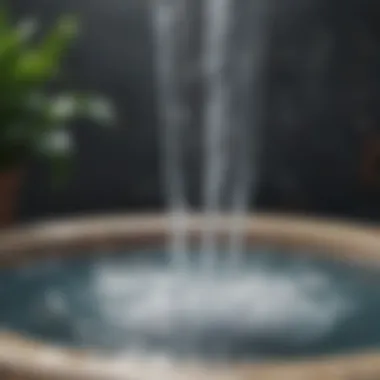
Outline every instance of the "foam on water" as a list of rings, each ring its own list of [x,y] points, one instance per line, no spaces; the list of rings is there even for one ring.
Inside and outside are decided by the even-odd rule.
[[[142,335],[158,335],[163,336],[171,334],[172,328],[167,322],[175,320],[182,328],[191,332],[195,321],[205,334],[222,327],[237,333],[272,334],[282,333],[287,335],[290,329],[297,328],[297,332],[289,338],[296,340],[309,340],[316,336],[320,336],[329,331],[341,314],[347,312],[349,301],[330,286],[329,279],[316,273],[308,279],[303,275],[291,278],[277,275],[269,275],[258,270],[256,274],[239,275],[231,277],[209,278],[193,276],[177,276],[171,272],[144,271],[124,274],[117,278],[114,269],[103,269],[95,279],[95,292],[105,300],[101,304],[102,311],[111,319],[111,323],[120,324]],[[183,304],[183,308],[177,308],[178,300]],[[305,328],[300,330],[300,325]]]
[[[228,357],[244,347],[250,346],[248,351],[261,353],[266,345],[286,345],[292,347],[317,342],[322,339],[354,309],[349,294],[335,285],[329,276],[311,267],[291,274],[268,269],[265,265],[257,265],[248,271],[223,272],[206,277],[196,273],[179,274],[165,266],[122,266],[117,262],[110,261],[95,267],[85,285],[75,289],[75,295],[61,286],[50,288],[37,308],[35,302],[35,318],[45,323],[70,325],[78,340],[92,346],[117,348],[119,352],[124,351],[168,355],[178,354],[195,355],[224,355]]]
[[[73,347],[98,349],[111,355],[168,360],[172,361],[181,358],[200,360],[256,360],[348,352],[377,347],[380,343],[380,331],[376,328],[380,314],[380,285],[377,274],[333,262],[308,258],[306,254],[301,256],[262,250],[245,256],[239,269],[230,270],[228,258],[210,275],[198,270],[202,262],[198,253],[190,256],[189,270],[181,273],[174,271],[163,251],[141,251],[120,255],[110,253],[101,257],[66,259],[59,263],[39,262],[29,268],[1,270],[0,281],[0,327],[25,334],[44,341]]]

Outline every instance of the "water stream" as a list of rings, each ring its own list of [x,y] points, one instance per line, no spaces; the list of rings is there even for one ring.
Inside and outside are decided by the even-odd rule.
[[[187,217],[190,211],[187,191],[190,178],[185,167],[186,137],[192,127],[188,117],[193,110],[186,97],[189,44],[189,36],[193,33],[200,33],[199,57],[191,60],[194,64],[190,71],[199,70],[198,77],[203,94],[202,141],[198,142],[203,146],[202,181],[201,185],[202,211],[208,221],[201,240],[202,261],[200,266],[208,273],[218,260],[219,253],[227,250],[230,264],[237,263],[244,248],[243,223],[249,206],[252,178],[255,169],[251,152],[254,136],[252,132],[259,119],[252,113],[253,95],[259,91],[253,88],[259,73],[264,41],[265,10],[260,1],[202,0],[198,3],[190,0],[154,0],[153,13],[159,105],[161,113],[162,159],[165,178],[166,199],[172,222],[172,237],[170,241],[170,250],[173,263],[185,270],[187,266]],[[219,246],[216,237],[220,216],[225,213],[231,214],[230,239],[227,245]],[[191,25],[190,9],[199,6],[201,25]]]
[[[172,261],[177,268],[181,269],[186,267],[187,233],[186,229],[188,209],[186,198],[186,188],[183,162],[184,138],[188,122],[189,107],[184,98],[184,90],[183,85],[184,75],[181,69],[181,54],[186,47],[188,32],[186,25],[186,12],[188,4],[188,0],[155,0],[153,8],[153,20],[156,45],[158,90],[159,107],[162,124],[162,150],[162,159],[165,182],[166,199],[168,203],[168,208],[171,215],[172,235],[169,250]]]
[[[206,0],[203,5],[204,36],[203,56],[204,64],[205,101],[204,107],[205,111],[204,124],[204,177],[203,181],[204,191],[204,211],[207,218],[207,227],[204,231],[201,250],[203,254],[203,269],[210,270],[215,263],[215,258],[221,247],[217,246],[216,232],[218,218],[222,209],[223,192],[227,184],[228,177],[229,139],[229,134],[232,124],[230,108],[231,104],[231,91],[229,67],[230,44],[231,38],[233,0]]]
[[[153,14],[158,84],[159,105],[161,116],[160,134],[163,138],[161,146],[167,205],[171,216],[170,261],[178,283],[193,283],[198,291],[193,302],[182,300],[175,291],[168,295],[173,305],[173,310],[185,311],[167,316],[167,323],[190,326],[188,331],[182,327],[183,343],[181,349],[187,352],[202,351],[203,336],[194,332],[202,330],[202,309],[207,305],[210,310],[218,307],[209,292],[203,292],[202,287],[210,289],[209,281],[219,283],[217,269],[222,261],[229,268],[239,268],[242,262],[241,258],[245,248],[243,231],[245,216],[248,212],[254,166],[251,154],[252,130],[258,119],[251,117],[253,83],[259,72],[257,64],[260,60],[260,47],[263,43],[258,20],[262,17],[260,1],[232,0],[154,0]],[[185,165],[187,136],[192,127],[189,115],[194,109],[186,96],[189,60],[194,66],[190,69],[202,90],[201,119],[201,140],[199,144],[204,148],[202,157],[201,210],[206,220],[206,226],[201,237],[199,262],[196,270],[201,276],[191,271],[189,259],[191,255],[188,239],[187,223],[190,210],[188,203],[188,188],[190,177]],[[217,238],[218,222],[224,213],[230,214],[229,241],[225,244],[220,244]],[[199,33],[199,48],[195,56],[189,59],[191,33]],[[200,25],[191,25],[190,14],[193,7],[200,12]],[[178,322],[178,315],[193,315],[191,324]],[[252,41],[259,41],[256,47]]]

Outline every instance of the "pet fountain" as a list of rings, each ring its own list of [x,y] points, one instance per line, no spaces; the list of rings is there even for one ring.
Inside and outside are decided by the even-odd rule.
[[[0,238],[0,378],[6,380],[251,380],[310,380],[367,380],[380,378],[380,331],[376,325],[380,315],[380,238],[373,227],[297,217],[248,213],[249,197],[256,179],[250,164],[255,153],[251,143],[258,134],[250,134],[258,119],[251,116],[252,97],[259,108],[258,76],[266,33],[261,22],[270,16],[262,1],[230,0],[156,0],[151,3],[157,46],[158,89],[162,116],[163,158],[168,206],[167,214],[96,217],[33,224],[2,232]],[[193,213],[187,202],[184,152],[193,112],[185,95],[190,80],[198,80],[192,69],[201,67],[199,78],[204,88],[204,172],[202,213]],[[200,62],[187,54],[188,40],[192,35],[189,15],[196,7],[202,16]]]

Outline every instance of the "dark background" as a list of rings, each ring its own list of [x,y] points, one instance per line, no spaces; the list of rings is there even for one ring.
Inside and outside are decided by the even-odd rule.
[[[261,153],[258,187],[252,197],[252,206],[260,208],[378,219],[380,215],[380,150],[375,147],[379,138],[380,44],[380,31],[378,25],[380,6],[376,0],[272,0],[274,16],[270,26],[263,73]],[[158,124],[153,65],[153,43],[150,25],[149,0],[10,0],[15,17],[26,15],[38,16],[44,26],[50,25],[59,14],[67,11],[78,13],[82,21],[82,34],[66,64],[70,75],[64,86],[103,92],[114,100],[118,109],[119,124],[115,130],[103,130],[84,123],[74,126],[78,152],[73,177],[65,188],[55,191],[50,188],[47,168],[40,162],[31,163],[19,218],[26,219],[76,213],[151,210],[162,209],[164,205],[159,164]],[[192,154],[197,155],[197,146]]]

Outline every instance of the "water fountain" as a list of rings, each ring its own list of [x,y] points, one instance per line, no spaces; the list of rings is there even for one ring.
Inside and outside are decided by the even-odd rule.
[[[202,251],[206,252],[203,265],[206,269],[214,263],[218,253],[226,247],[217,245],[216,232],[221,214],[226,212],[232,215],[229,241],[227,250],[237,257],[243,249],[242,223],[248,208],[249,198],[254,168],[251,161],[256,157],[251,154],[254,138],[252,131],[257,119],[260,101],[256,100],[256,109],[252,111],[252,98],[259,98],[260,90],[259,78],[266,36],[263,25],[267,25],[269,7],[257,1],[248,2],[225,0],[207,0],[200,3],[201,18],[203,22],[198,55],[190,60],[191,64],[199,69],[194,79],[199,81],[203,90],[203,143],[204,148],[202,189],[203,201],[202,211],[209,220],[202,239]],[[185,164],[186,131],[194,127],[189,121],[190,105],[185,96],[189,69],[194,74],[194,67],[189,67],[189,36],[198,32],[189,20],[190,9],[197,7],[189,0],[171,1],[153,1],[153,21],[156,43],[158,90],[160,95],[163,137],[163,157],[168,206],[173,219],[171,249],[173,258],[176,262],[185,256],[177,253],[187,251],[186,232],[186,221],[190,210],[187,202],[186,183],[187,176]]]
[[[163,379],[183,380],[314,379],[374,379],[380,377],[379,352],[380,335],[377,331],[377,320],[380,315],[380,285],[377,266],[380,261],[380,240],[370,227],[328,221],[270,215],[248,216],[250,185],[256,181],[252,174],[251,127],[257,123],[250,113],[249,99],[257,93],[257,75],[265,40],[264,21],[269,12],[253,2],[226,0],[202,0],[202,47],[199,54],[199,78],[204,87],[204,177],[202,183],[203,213],[193,214],[187,202],[186,173],[184,169],[185,132],[191,127],[189,115],[191,111],[185,96],[187,79],[187,41],[192,31],[186,16],[193,2],[189,0],[156,0],[152,3],[154,32],[157,39],[157,68],[160,105],[163,122],[163,163],[169,211],[168,215],[142,215],[88,218],[46,223],[17,228],[0,234],[0,375],[4,379],[59,379],[140,380]],[[258,39],[252,49],[251,35]]]

